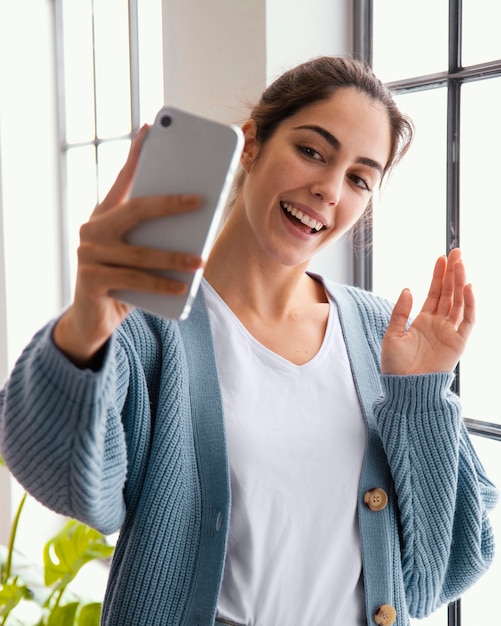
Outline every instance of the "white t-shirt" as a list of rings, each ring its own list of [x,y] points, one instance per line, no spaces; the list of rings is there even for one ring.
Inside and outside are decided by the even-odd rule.
[[[223,583],[218,603],[218,617],[233,624],[249,626],[360,626],[366,624],[362,576],[362,565],[357,513],[357,492],[366,443],[366,429],[353,381],[335,304],[331,301],[328,325],[321,349],[309,363],[298,366],[266,348],[249,333],[205,279],[203,288],[213,332],[217,366],[221,385],[227,435],[231,479],[232,501],[228,548]]]

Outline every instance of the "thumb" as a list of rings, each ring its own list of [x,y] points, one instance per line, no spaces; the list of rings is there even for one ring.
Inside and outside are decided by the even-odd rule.
[[[129,191],[137,165],[142,145],[150,126],[145,124],[141,128],[133,140],[129,152],[127,159],[125,163],[112,186],[103,201],[98,205],[94,211],[94,215],[99,214],[118,204],[125,198]]]
[[[412,309],[413,299],[410,289],[406,288],[401,293],[397,301],[394,306],[388,326],[387,333],[395,335],[403,335],[405,332],[407,323]]]

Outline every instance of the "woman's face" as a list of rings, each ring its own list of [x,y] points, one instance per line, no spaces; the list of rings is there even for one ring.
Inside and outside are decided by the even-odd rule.
[[[253,121],[244,127],[246,142],[242,158],[242,164],[247,173],[237,207],[244,211],[246,219],[262,250],[280,263],[290,266],[306,263],[316,252],[348,230],[361,216],[380,181],[390,153],[391,139],[389,118],[384,106],[354,88],[341,88],[329,98],[306,107],[282,122],[273,135],[263,146],[257,145]]]

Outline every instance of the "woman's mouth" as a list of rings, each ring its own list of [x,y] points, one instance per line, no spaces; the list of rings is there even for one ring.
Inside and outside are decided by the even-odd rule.
[[[286,216],[297,225],[301,224],[305,227],[303,231],[313,234],[325,229],[327,227],[317,220],[313,218],[294,206],[282,201],[280,205]]]

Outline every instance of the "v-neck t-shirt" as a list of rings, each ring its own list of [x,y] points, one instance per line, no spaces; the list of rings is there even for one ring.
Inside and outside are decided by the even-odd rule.
[[[205,279],[202,283],[213,335],[217,368],[221,387],[229,458],[232,501],[229,536],[223,581],[218,603],[218,618],[239,626],[366,626],[361,550],[357,513],[357,492],[366,444],[366,429],[353,379],[335,303],[329,299],[329,317],[323,342],[317,354],[305,364],[297,365],[270,350],[253,337]]]

